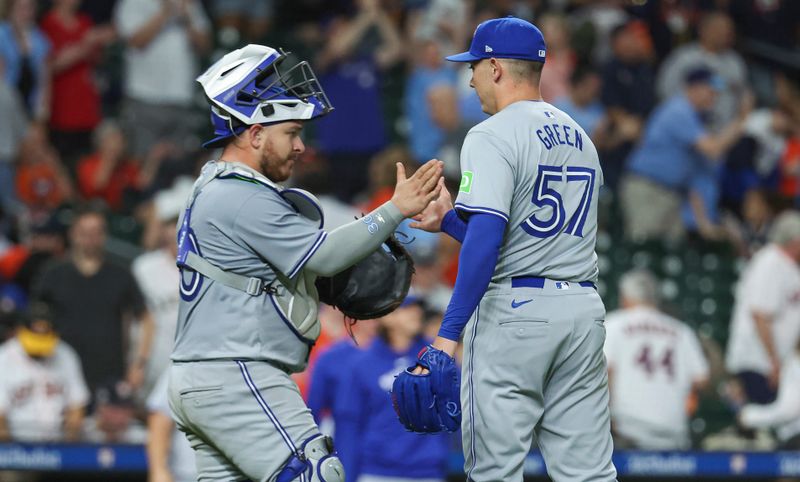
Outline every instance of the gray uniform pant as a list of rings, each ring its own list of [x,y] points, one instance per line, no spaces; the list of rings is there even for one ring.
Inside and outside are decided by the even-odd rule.
[[[571,283],[559,290],[551,280],[546,280],[544,288],[511,288],[510,283],[488,290],[467,326],[465,333],[461,396],[463,413],[462,438],[468,480],[478,482],[522,482],[524,459],[535,441],[541,450],[549,474],[554,482],[616,481],[616,471],[611,460],[613,444],[610,432],[609,400],[605,359],[603,354],[605,309],[600,297],[593,288]]]
[[[170,369],[169,400],[178,428],[184,432],[195,452],[198,477],[199,481],[272,481],[284,466],[292,453],[308,438],[319,433],[318,429],[295,384],[285,371],[262,361],[229,361],[174,363]]]

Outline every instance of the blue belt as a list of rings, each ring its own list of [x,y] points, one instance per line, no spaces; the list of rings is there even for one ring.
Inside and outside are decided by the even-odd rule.
[[[512,288],[518,288],[523,287],[543,289],[547,278],[530,276],[512,277]],[[577,284],[582,287],[586,287],[596,289],[595,283],[588,281],[582,281]],[[556,283],[564,283],[566,282],[553,281]]]

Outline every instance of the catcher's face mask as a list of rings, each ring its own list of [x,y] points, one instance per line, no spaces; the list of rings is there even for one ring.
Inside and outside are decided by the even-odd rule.
[[[307,120],[322,116],[334,110],[309,64],[304,61],[289,66],[286,52],[261,45],[252,44],[225,55],[198,78],[211,105],[211,118],[216,137],[205,143],[203,147],[217,147],[227,139],[244,131],[248,125],[284,122],[288,120]]]

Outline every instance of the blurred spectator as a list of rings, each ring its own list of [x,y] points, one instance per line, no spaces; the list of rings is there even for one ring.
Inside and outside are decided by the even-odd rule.
[[[50,97],[50,73],[47,61],[51,46],[46,37],[36,24],[36,14],[37,4],[36,0],[7,0],[3,20],[0,24],[0,59],[5,65],[5,79],[10,85],[15,86],[23,100],[26,110],[31,118],[40,121],[46,121],[49,115]]]
[[[779,188],[780,193],[788,199],[792,200],[794,206],[800,207],[800,124],[793,125],[793,133],[787,141],[785,150],[780,161],[779,170],[780,181]]]
[[[547,102],[553,102],[557,99],[567,95],[569,91],[570,78],[577,62],[577,57],[570,44],[571,33],[566,19],[562,16],[555,14],[545,14],[539,20],[538,24],[545,38],[547,50],[546,55],[547,61],[541,75],[541,92],[543,100]]]
[[[681,90],[686,74],[701,64],[713,72],[722,80],[718,101],[714,107],[711,125],[716,128],[726,125],[737,117],[740,100],[745,93],[747,82],[747,73],[744,60],[733,48],[735,37],[735,27],[729,16],[721,12],[714,12],[706,15],[700,22],[697,41],[674,50],[662,63],[657,80],[658,95],[663,99],[668,99]]]
[[[52,318],[46,306],[38,303],[32,306],[29,314],[24,317],[24,325],[18,327],[15,337],[0,346],[0,366],[4,367],[0,373],[0,441],[78,441],[89,395],[81,370],[81,364],[75,352],[68,344],[61,341],[53,326]]]
[[[610,405],[615,446],[648,450],[685,450],[690,448],[689,416],[696,405],[691,403],[698,392],[708,384],[709,368],[697,336],[686,324],[659,311],[659,283],[648,271],[630,271],[620,279],[620,310],[608,314],[606,321],[607,336],[604,348],[609,372]]]
[[[19,200],[35,215],[41,214],[46,215],[54,209],[71,200],[74,196],[74,188],[70,177],[60,160],[57,151],[49,144],[44,128],[39,124],[32,124],[20,148],[19,162],[16,175],[16,189]]]
[[[800,41],[797,29],[800,22],[800,3],[793,0],[741,0],[730,2],[730,11],[748,47],[752,48],[755,43],[768,44],[762,47],[772,50],[776,48],[790,50],[795,49]]]
[[[333,429],[326,432],[335,438],[336,422],[342,410],[342,397],[337,396],[338,391],[347,383],[350,373],[341,368],[348,365],[353,357],[370,346],[376,334],[378,322],[374,320],[363,320],[351,325],[352,337],[346,336],[326,347],[316,360],[312,371],[307,401],[316,423],[321,426],[326,425],[326,419],[330,419],[333,425]]]
[[[463,142],[472,125],[461,118],[457,90],[452,84],[439,84],[430,89],[426,100],[435,126],[440,129],[443,135],[442,141],[438,148],[438,152],[433,157],[444,162],[444,174],[447,179],[454,182],[461,179],[460,153]]]
[[[398,145],[392,145],[381,151],[371,158],[369,162],[368,173],[369,178],[367,191],[366,192],[367,198],[363,208],[366,212],[373,210],[387,201],[390,200],[396,183],[396,162],[402,162],[406,171],[410,175],[416,168],[410,165],[411,154],[404,146]]]
[[[768,192],[762,189],[753,188],[747,191],[744,196],[741,209],[741,221],[732,216],[727,216],[725,220],[726,228],[731,234],[731,239],[741,256],[748,259],[768,242],[768,236],[775,214]]]
[[[18,269],[13,276],[13,281],[27,293],[31,293],[39,278],[48,265],[63,258],[66,251],[65,227],[61,223],[59,213],[55,213],[40,220],[35,220],[26,239],[21,247],[24,251],[24,257]]]
[[[4,119],[0,124],[0,208],[9,213],[15,213],[19,209],[17,197],[15,191],[15,180],[16,166],[19,150],[27,130],[28,122],[27,115],[17,91],[5,78],[3,59],[0,57],[0,110],[3,114]]]
[[[106,120],[96,128],[94,135],[95,152],[81,159],[77,169],[78,186],[82,196],[87,199],[102,199],[110,209],[117,212],[130,212],[141,194],[152,184],[162,160],[175,150],[172,144],[162,141],[154,145],[144,160],[141,166],[128,156],[126,138],[120,126],[112,120]]]
[[[608,123],[603,144],[597,148],[601,151],[600,157],[607,186],[616,189],[626,159],[634,145],[640,136],[646,119],[655,104],[655,73],[652,61],[653,55],[652,43],[646,26],[640,21],[632,21],[616,27],[611,33],[612,56],[602,70],[602,102],[608,111]]]
[[[599,99],[601,80],[597,72],[589,67],[578,67],[573,72],[570,79],[570,88],[568,94],[556,99],[553,105],[573,118],[593,140],[597,137],[597,129],[603,124],[606,113],[604,107]]]
[[[787,139],[791,134],[792,122],[783,110],[764,108],[752,112],[746,119],[742,136],[732,147],[723,166],[721,189],[722,204],[736,213],[742,212],[744,195],[751,190],[775,184],[781,159],[787,148]]]
[[[448,439],[446,434],[418,434],[407,431],[397,420],[389,395],[395,377],[399,372],[414,364],[417,354],[429,342],[422,337],[423,310],[416,299],[408,297],[399,308],[379,320],[378,336],[367,349],[350,358],[349,364],[338,369],[350,374],[337,394],[341,414],[336,429],[336,442],[340,458],[345,468],[347,482],[374,482],[388,479],[399,482],[423,479],[428,482],[445,480],[447,468]]]
[[[254,43],[263,43],[273,21],[275,6],[275,0],[211,0],[211,8],[220,41],[230,48],[235,48],[241,44]]]
[[[612,46],[612,37],[611,32],[621,24],[623,24],[628,20],[629,16],[623,8],[623,3],[615,0],[603,0],[591,2],[580,2],[576,11],[571,11],[569,15],[570,23],[573,27],[573,44],[581,59],[591,58],[594,62],[601,63],[607,61],[611,54]]]
[[[124,381],[113,381],[104,384],[95,390],[94,397],[94,412],[85,420],[83,435],[86,442],[98,444],[143,444],[146,440],[147,434],[146,429],[136,418],[136,405],[134,393],[134,388]]]
[[[712,238],[720,236],[716,216],[717,184],[716,177],[719,163],[726,151],[741,135],[748,110],[743,110],[739,117],[718,133],[712,134],[704,126],[703,117],[715,104],[720,81],[710,70],[700,67],[689,72],[684,90],[662,103],[648,120],[643,139],[628,160],[628,176],[622,181],[621,194],[627,237],[637,240],[662,239],[678,240],[684,236],[686,213],[681,212],[688,202],[691,208],[690,221],[703,237]]]
[[[196,88],[194,80],[198,73],[198,56],[210,47],[211,42],[209,21],[199,0],[120,0],[115,11],[115,24],[126,45],[125,58],[123,122],[130,139],[131,154],[142,160],[159,140],[170,139],[179,146],[193,145],[192,135],[195,125],[191,104]]]
[[[173,420],[168,401],[168,372],[163,373],[147,401],[148,416],[147,423],[147,441],[146,448],[147,452],[148,482],[192,482],[197,480],[194,452],[185,435],[178,430]]]
[[[326,154],[337,177],[334,192],[341,199],[348,202],[367,187],[367,168],[370,158],[387,144],[386,124],[383,113],[381,93],[381,72],[395,65],[402,58],[403,48],[399,30],[386,13],[378,0],[358,0],[355,16],[342,16],[334,18],[328,25],[324,47],[317,59],[316,64],[320,72],[319,79],[336,110],[319,120],[316,125],[320,149]]]
[[[178,315],[180,274],[175,264],[177,252],[176,239],[176,225],[185,198],[178,202],[162,202],[156,204],[155,213],[159,227],[159,244],[157,249],[145,253],[133,260],[131,270],[143,294],[147,307],[155,322],[152,346],[143,389],[143,393],[149,393],[162,373],[167,369],[170,361]]]
[[[440,126],[434,121],[431,100],[436,98],[432,95],[435,88],[441,85],[454,85],[456,80],[456,73],[451,67],[445,64],[441,45],[434,40],[421,39],[416,42],[417,46],[414,50],[415,64],[413,69],[406,79],[404,106],[404,114],[409,123],[409,146],[417,163],[421,164],[432,158],[436,157],[444,141],[445,134]]]
[[[755,254],[747,266],[738,283],[726,355],[726,369],[737,377],[749,402],[765,405],[774,401],[784,363],[791,355],[800,338],[800,248],[800,211],[787,211],[777,217],[770,233],[770,243]]]
[[[800,450],[800,345],[785,361],[784,366],[781,372],[776,401],[768,405],[750,404],[744,406],[738,416],[739,422],[743,427],[752,429],[759,428],[769,428],[774,429],[780,442],[777,450],[792,451]]]
[[[407,37],[411,39],[428,39],[438,45],[441,49],[441,57],[460,52],[467,39],[469,20],[469,3],[462,0],[432,0],[418,3],[409,7],[408,30]]]
[[[114,265],[105,258],[106,224],[104,216],[97,211],[86,210],[77,214],[69,230],[70,256],[67,260],[57,263],[42,274],[36,290],[39,298],[49,303],[53,307],[55,324],[64,340],[71,344],[80,356],[87,382],[92,392],[108,380],[125,378],[135,388],[141,387],[151,351],[154,328],[153,318],[144,306],[143,296],[130,272],[125,268]],[[141,323],[141,338],[132,361],[127,364],[128,342],[126,338],[128,323],[134,319]]]
[[[98,61],[103,48],[113,40],[115,33],[109,25],[96,27],[89,16],[78,11],[81,0],[54,0],[51,8],[41,21],[41,27],[52,45],[51,61],[52,81],[50,112],[50,135],[54,145],[64,161],[74,170],[74,165],[80,155],[87,154],[91,147],[91,132],[101,119],[100,96],[94,80],[94,64]]]

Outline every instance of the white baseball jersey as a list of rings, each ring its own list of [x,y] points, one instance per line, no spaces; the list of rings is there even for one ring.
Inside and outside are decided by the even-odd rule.
[[[174,426],[169,457],[169,467],[175,482],[188,482],[197,480],[197,478],[194,452],[186,436]],[[169,375],[166,371],[159,379],[147,400],[147,411],[160,413],[170,418],[174,417],[169,406],[168,395],[168,387]]]
[[[146,253],[136,258],[131,265],[132,272],[145,298],[148,309],[154,319],[155,325],[155,330],[147,372],[146,387],[153,387],[161,374],[166,370],[173,347],[180,299],[178,285],[180,279],[174,256],[166,250],[162,249]]]
[[[726,368],[732,373],[752,371],[766,375],[770,373],[771,367],[767,353],[757,334],[753,313],[758,312],[770,316],[774,344],[780,359],[784,359],[792,354],[800,335],[800,267],[776,245],[770,244],[758,251],[752,258],[741,277],[737,289],[731,331],[726,356]]]
[[[685,324],[651,307],[638,307],[610,313],[606,319],[606,339],[604,350],[611,373],[611,415],[618,432],[646,445],[649,438],[688,442],[688,431],[687,402],[693,382],[707,378],[709,370],[698,339],[692,330]],[[644,448],[687,448],[683,447],[658,447],[653,440],[653,446]]]
[[[64,414],[67,409],[84,406],[88,403],[89,393],[82,373],[80,361],[75,351],[64,342],[59,342],[52,357],[39,361],[30,358],[15,337],[0,345],[0,408],[0,412],[6,417],[12,438],[23,441],[44,441],[60,439],[63,433]]]
[[[461,155],[462,180],[455,206],[458,213],[490,213],[509,222],[492,281],[519,276],[536,276],[569,281],[596,281],[598,273],[596,255],[594,251],[597,226],[597,201],[603,176],[595,147],[583,129],[565,113],[543,101],[520,101],[510,105],[471,129],[464,142]]]

